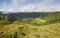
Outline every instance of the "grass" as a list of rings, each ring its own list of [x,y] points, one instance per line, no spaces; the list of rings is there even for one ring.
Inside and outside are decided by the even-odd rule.
[[[24,23],[16,21],[17,22],[12,23],[14,24],[7,25],[3,27],[1,27],[0,32],[0,38],[60,38],[60,23],[51,24],[43,26],[35,26],[31,24]]]
[[[10,18],[6,17],[5,16],[5,20],[0,20],[0,38],[60,38],[60,13],[47,13],[47,14],[40,16],[42,17],[34,18],[21,18],[19,19],[18,17],[16,21],[11,23],[12,22],[8,21]],[[11,20],[12,19],[13,19],[12,17]],[[9,14],[9,16],[10,16],[10,15]],[[16,17],[17,17],[17,16],[16,15]],[[14,20],[12,20],[12,21],[13,21]]]

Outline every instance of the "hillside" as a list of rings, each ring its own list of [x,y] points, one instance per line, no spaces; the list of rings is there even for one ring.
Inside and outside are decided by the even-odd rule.
[[[49,13],[44,17],[43,18],[43,19],[49,22],[55,22],[60,20],[60,13]]]
[[[22,14],[22,16],[23,18],[20,18],[20,16],[19,17],[17,17],[18,16],[18,14],[20,15],[18,12],[17,14],[11,14],[11,15],[10,14],[8,15],[8,14],[1,15],[1,18],[3,17],[3,18],[5,18],[5,19],[2,19],[0,20],[0,38],[60,38],[60,13],[55,12],[55,13],[44,13],[41,15],[41,13],[40,14],[38,13],[38,14],[36,14],[37,17],[35,17],[35,14],[33,16],[32,13],[26,15],[26,14]],[[29,15],[32,15],[30,18]],[[23,15],[25,15],[24,17]],[[34,16],[35,18],[33,18]],[[26,18],[26,17],[28,17]],[[39,14],[39,15],[38,14]],[[27,15],[28,15],[28,16]],[[38,15],[38,16],[37,15]],[[25,16],[26,16],[26,17]],[[29,17],[29,18],[28,18]],[[9,20],[10,19],[10,20]]]
[[[29,24],[16,22],[10,25],[6,25],[5,27],[1,28],[0,33],[0,35],[1,33],[0,38],[60,38],[60,23],[50,24],[51,25],[39,26],[34,26]]]

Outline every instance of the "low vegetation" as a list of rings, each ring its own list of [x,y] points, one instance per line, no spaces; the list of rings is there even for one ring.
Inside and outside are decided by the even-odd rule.
[[[3,20],[0,20],[0,38],[60,38],[60,13],[49,13],[47,14],[42,17],[42,15],[40,18],[40,16],[37,18],[21,18],[23,19],[19,18],[15,21],[13,22],[12,22],[7,19]]]

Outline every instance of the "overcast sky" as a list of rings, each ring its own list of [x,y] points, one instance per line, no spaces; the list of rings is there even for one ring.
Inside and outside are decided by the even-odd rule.
[[[48,12],[51,11],[49,12],[54,11],[60,11],[60,0],[0,0],[0,11],[5,11],[18,12]]]

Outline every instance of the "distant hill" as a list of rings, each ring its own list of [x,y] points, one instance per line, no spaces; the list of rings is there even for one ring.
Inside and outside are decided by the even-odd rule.
[[[15,21],[22,18],[22,19],[25,18],[41,18],[45,20],[50,21],[55,20],[53,21],[60,20],[60,12],[46,12],[48,13],[40,12],[34,12],[28,13],[30,12],[26,13],[28,12],[22,12],[24,13],[20,12],[14,13],[2,14],[0,11],[0,20],[5,20],[3,19],[11,21]]]
[[[38,18],[38,17],[43,15],[45,13],[34,12],[36,13],[32,12],[34,13],[14,13],[4,14],[0,14],[1,17],[0,17],[2,20],[7,18],[11,21],[14,21],[21,18]]]

